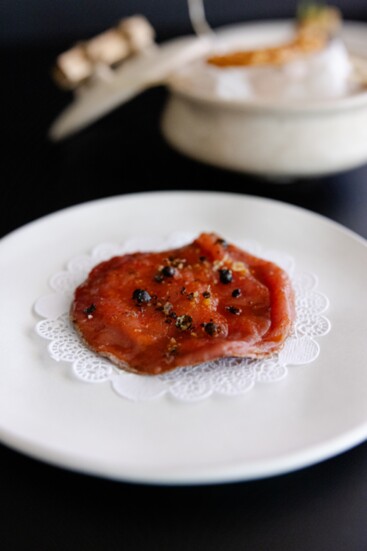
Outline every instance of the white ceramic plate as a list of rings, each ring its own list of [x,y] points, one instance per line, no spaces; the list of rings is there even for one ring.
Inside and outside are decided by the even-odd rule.
[[[1,361],[0,366],[0,438],[6,444],[29,455],[63,467],[116,479],[156,483],[209,483],[265,477],[307,466],[346,450],[367,438],[367,366],[366,362],[367,250],[365,241],[337,224],[298,208],[269,200],[228,194],[197,192],[157,192],[111,198],[74,207],[46,217],[14,232],[0,242]],[[66,261],[102,242],[121,242],[130,237],[151,234],[162,236],[176,230],[193,231],[214,230],[229,239],[254,238],[265,247],[287,252],[295,258],[298,269],[318,273],[321,288],[330,299],[329,317],[333,328],[323,339],[319,359],[308,366],[291,369],[287,378],[277,384],[258,386],[249,393],[235,398],[214,397],[197,404],[178,404],[168,397],[149,402],[130,402],[114,394],[108,384],[87,385],[72,378],[69,367],[52,361],[45,350],[45,342],[34,334],[36,318],[31,308],[37,298],[48,292],[47,277],[64,267]]]

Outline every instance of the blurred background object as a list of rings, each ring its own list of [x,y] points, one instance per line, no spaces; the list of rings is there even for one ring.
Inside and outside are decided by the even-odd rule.
[[[108,80],[110,74],[109,69],[114,67],[137,54],[143,53],[154,45],[155,33],[154,29],[145,17],[136,15],[122,19],[113,27],[108,29],[85,41],[80,42],[58,56],[56,60],[54,75],[56,82],[64,89],[74,89],[100,70],[106,72],[105,78]]]
[[[73,0],[28,0],[24,2],[14,2],[14,0],[2,0],[0,10],[2,25],[0,39],[3,44],[17,44],[55,42],[67,43],[97,34],[118,22],[121,18],[141,14],[145,16],[156,30],[159,38],[181,34],[190,33],[192,30],[188,14],[188,7],[185,0],[108,0],[101,1]],[[214,27],[237,22],[259,19],[274,19],[294,17],[298,4],[297,0],[258,0],[254,2],[243,0],[230,0],[226,3],[221,0],[205,0],[205,8],[210,25]],[[336,0],[331,3],[340,9],[346,19],[362,20],[367,18],[367,4],[365,0]]]
[[[358,172],[343,174],[336,180],[314,180],[299,184],[297,190],[287,187],[275,189],[264,180],[221,171],[189,160],[176,153],[164,142],[159,128],[161,114],[167,99],[167,91],[162,87],[150,90],[114,111],[70,140],[56,145],[50,143],[47,137],[51,123],[72,101],[72,92],[60,90],[52,80],[52,69],[58,56],[81,42],[91,39],[118,25],[121,19],[138,15],[145,17],[156,33],[156,43],[185,34],[193,34],[186,0],[134,0],[116,1],[30,0],[26,2],[2,1],[0,7],[3,92],[6,97],[2,129],[5,136],[4,171],[8,174],[4,197],[10,206],[0,221],[0,229],[2,234],[30,220],[59,208],[97,197],[143,189],[223,189],[270,196],[311,207],[322,213],[334,208],[334,218],[342,220],[345,206],[350,205],[347,215],[352,228],[363,232],[363,216],[361,197],[366,192]],[[213,28],[232,23],[266,19],[294,18],[299,3],[295,0],[260,0],[256,2],[205,0],[205,8],[208,21]],[[346,20],[367,21],[367,3],[363,0],[336,0],[333,5],[340,9]],[[23,182],[33,190],[32,203],[17,201],[16,188]],[[355,177],[358,194],[346,196],[350,179]],[[335,189],[331,196],[328,189],[328,185]],[[99,187],[97,181],[103,181],[105,186]],[[338,193],[334,187],[341,185]]]

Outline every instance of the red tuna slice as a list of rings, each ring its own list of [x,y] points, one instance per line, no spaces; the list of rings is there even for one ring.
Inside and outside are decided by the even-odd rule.
[[[72,322],[86,344],[97,353],[108,358],[122,369],[142,374],[160,374],[178,367],[190,366],[225,357],[261,358],[276,353],[290,334],[295,316],[294,295],[288,274],[274,263],[256,257],[227,242],[216,235],[203,233],[191,243],[180,248],[157,253],[141,252],[115,257],[96,266],[90,273],[86,281],[76,289],[71,311]]]

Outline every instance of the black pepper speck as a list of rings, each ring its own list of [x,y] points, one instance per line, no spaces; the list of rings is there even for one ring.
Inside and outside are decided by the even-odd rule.
[[[219,238],[218,240],[217,238],[216,244],[218,244],[222,246],[223,248],[227,248],[228,246],[228,242],[221,238]]]
[[[181,330],[184,331],[191,329],[193,320],[191,316],[185,314],[176,318],[176,327]]]
[[[226,309],[228,311],[232,314],[236,315],[240,315],[241,313],[241,309],[233,306],[227,306]]]
[[[95,304],[91,304],[90,306],[84,309],[84,313],[87,315],[91,315],[96,309],[96,308]]]
[[[213,322],[210,322],[203,324],[204,328],[205,331],[208,335],[213,336],[217,335],[219,332],[219,326]]]
[[[161,272],[164,277],[172,277],[175,275],[176,269],[171,266],[165,266],[162,270],[162,272]]]
[[[224,284],[228,284],[232,282],[233,277],[231,269],[223,268],[219,270],[219,274],[220,282]]]
[[[151,301],[151,297],[149,293],[145,290],[143,289],[135,289],[133,293],[132,298],[138,305],[149,303]]]

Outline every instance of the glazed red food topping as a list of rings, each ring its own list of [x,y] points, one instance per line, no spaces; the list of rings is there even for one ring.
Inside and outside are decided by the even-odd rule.
[[[293,291],[288,275],[274,263],[253,256],[213,234],[201,234],[194,242],[181,248],[157,253],[136,253],[115,257],[96,266],[83,284],[77,288],[71,310],[71,318],[77,330],[87,345],[96,352],[108,358],[122,369],[143,374],[158,374],[183,366],[187,366],[225,357],[243,357],[258,358],[267,356],[279,350],[291,331],[295,315]]]

